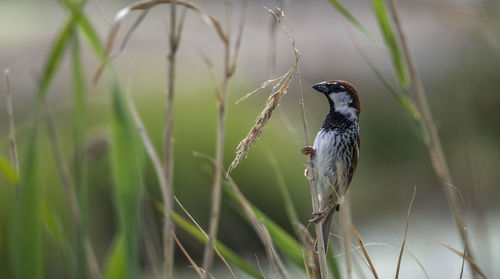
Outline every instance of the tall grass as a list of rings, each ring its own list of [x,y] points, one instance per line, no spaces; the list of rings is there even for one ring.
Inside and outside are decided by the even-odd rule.
[[[10,270],[1,273],[13,278],[45,278],[47,274],[44,257],[48,252],[45,237],[50,236],[63,258],[61,270],[65,278],[143,278],[146,273],[141,264],[141,206],[143,194],[145,155],[149,157],[155,170],[163,204],[153,199],[153,206],[163,213],[162,253],[155,262],[164,262],[158,277],[174,278],[174,248],[175,242],[193,267],[193,277],[210,278],[216,256],[224,264],[227,274],[236,278],[233,268],[253,278],[267,278],[269,275],[217,239],[223,197],[227,197],[241,218],[247,222],[259,238],[267,257],[266,265],[279,277],[288,278],[296,271],[303,277],[326,278],[344,278],[332,249],[326,255],[323,250],[321,229],[316,225],[319,253],[314,253],[314,240],[307,228],[302,225],[279,167],[272,154],[269,160],[274,169],[277,184],[290,225],[294,228],[294,234],[289,233],[244,195],[230,174],[246,156],[263,132],[266,125],[288,92],[293,79],[297,78],[305,145],[309,143],[304,101],[302,97],[299,67],[300,53],[296,46],[290,26],[283,23],[285,13],[279,9],[270,12],[276,25],[280,27],[289,41],[293,53],[292,66],[286,73],[262,83],[261,88],[272,85],[273,89],[254,125],[238,147],[236,157],[226,172],[224,158],[229,83],[236,70],[242,39],[246,1],[242,6],[239,25],[234,29],[232,1],[225,1],[226,16],[224,25],[200,6],[181,0],[153,0],[135,3],[120,10],[110,28],[105,45],[84,10],[85,1],[61,0],[61,4],[66,11],[67,18],[56,34],[39,76],[35,106],[26,139],[21,145],[21,163],[17,158],[17,144],[9,75],[6,74],[11,160],[0,156],[0,169],[19,190],[12,198],[14,205],[9,230],[8,263]],[[214,169],[210,200],[210,211],[207,229],[203,229],[174,195],[174,140],[175,78],[178,65],[176,58],[187,10],[197,13],[213,30],[215,39],[222,43],[222,79],[216,86],[217,125],[214,158],[203,156],[211,161]],[[163,152],[157,151],[131,98],[125,95],[109,57],[118,37],[120,26],[132,11],[143,12],[126,34],[121,45],[122,49],[151,9],[160,4],[170,4],[170,22],[166,77],[167,83],[163,146]],[[346,7],[336,0],[329,0],[342,15],[375,44],[388,49],[398,87],[394,88],[367,57],[369,65],[414,122],[429,152],[431,160],[448,199],[464,243],[464,253],[446,246],[469,263],[476,275],[487,277],[475,261],[463,227],[465,223],[454,192],[447,186],[452,180],[421,81],[402,30],[394,2],[390,0],[388,10],[384,1],[373,0],[374,15],[378,21],[383,43],[366,29]],[[109,84],[109,106],[110,116],[107,128],[110,132],[110,149],[109,166],[112,173],[113,186],[111,191],[118,222],[112,245],[107,247],[105,260],[99,262],[89,235],[90,189],[88,183],[88,160],[86,155],[88,114],[87,95],[88,89],[83,62],[83,48],[90,48],[101,66],[94,77],[95,82],[104,74]],[[70,56],[74,113],[72,150],[73,154],[71,164],[61,145],[56,125],[45,103],[53,81],[66,55]],[[57,212],[46,198],[43,171],[47,160],[39,155],[45,135],[50,141],[72,224],[64,224],[63,212]],[[359,234],[349,221],[344,221],[346,228],[344,253],[350,256],[352,243],[348,237],[351,232],[358,242],[362,257],[374,277],[379,278],[376,269]],[[182,232],[192,236],[205,249],[202,263],[190,255],[190,248],[175,236]],[[396,271],[396,279],[399,275],[408,230],[409,210]],[[318,204],[313,175],[310,179],[313,211],[317,211]],[[417,103],[413,102],[407,92],[410,84]],[[174,200],[188,219],[174,210]],[[46,134],[43,133],[40,119],[45,119]],[[313,174],[310,157],[308,159],[309,174]],[[350,277],[350,265],[346,271]],[[248,98],[253,92],[242,98]]]
[[[444,154],[443,149],[436,125],[433,119],[422,81],[415,65],[414,59],[406,39],[394,0],[387,1],[390,9],[387,9],[385,0],[372,0],[373,9],[387,48],[393,64],[393,69],[400,89],[394,89],[373,64],[366,55],[361,52],[363,57],[374,71],[377,76],[399,103],[405,111],[413,120],[428,151],[431,163],[438,178],[442,189],[454,218],[459,233],[467,255],[473,261],[473,252],[467,232],[467,227],[463,210],[460,206],[459,197],[453,186],[453,181],[447,160]],[[373,36],[338,0],[328,0],[336,9],[362,33],[372,40]],[[410,79],[412,91],[416,100],[416,105],[405,93]],[[477,269],[472,266],[472,271],[474,276],[478,275]]]

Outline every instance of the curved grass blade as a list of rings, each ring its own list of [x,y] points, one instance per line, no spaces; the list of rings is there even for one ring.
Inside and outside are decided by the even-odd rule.
[[[78,274],[76,261],[75,254],[70,241],[66,236],[63,229],[63,225],[61,219],[53,209],[45,205],[43,209],[44,218],[44,222],[46,229],[51,235],[57,245],[62,252],[64,265],[63,268],[66,269],[67,274],[69,275],[68,278],[77,278]]]
[[[111,166],[113,175],[115,200],[119,218],[120,230],[119,237],[116,248],[119,252],[112,253],[111,264],[108,268],[114,268],[113,264],[122,265],[125,269],[126,278],[137,278],[139,270],[138,261],[138,245],[139,211],[141,196],[141,182],[142,172],[141,168],[142,156],[142,148],[137,129],[136,129],[126,102],[122,94],[116,79],[111,79],[112,101],[111,154]],[[108,270],[107,274],[115,274]]]
[[[394,70],[398,81],[403,88],[407,88],[408,86],[409,80],[405,62],[394,33],[391,24],[387,11],[386,7],[383,0],[372,0],[372,4],[382,33],[387,47],[388,47],[393,64]]]
[[[378,47],[382,48],[382,43],[369,31],[362,24],[340,1],[336,0],[328,0],[337,11],[341,14],[353,25],[363,34]]]
[[[257,217],[262,221],[264,225],[268,230],[272,240],[278,249],[280,251],[287,256],[288,259],[298,266],[304,269],[303,262],[303,255],[302,248],[301,244],[297,241],[289,234],[268,217],[261,211],[249,202],[249,204]],[[225,189],[232,199],[238,202],[236,194],[230,186],[226,185]],[[242,211],[239,211],[242,216],[246,219],[246,217]]]
[[[219,241],[215,240],[214,244],[218,251],[230,262],[246,273],[254,278],[264,278],[259,271],[254,268],[230,249]],[[201,231],[195,226],[191,224],[177,213],[173,212],[173,218],[177,226],[185,231],[195,238],[203,244],[206,244],[207,239]]]
[[[269,152],[269,160],[274,170],[277,181],[277,185],[281,193],[285,208],[287,215],[296,235],[296,237],[301,238],[301,231],[297,228],[297,224],[300,224],[297,213],[290,194],[287,187],[283,176],[279,168],[278,162],[273,154]]]
[[[130,278],[130,274],[126,274],[127,267],[125,262],[126,262],[125,240],[123,234],[120,233],[118,237],[115,239],[111,249],[111,252],[107,260],[105,273],[103,278],[108,279],[113,279]]]
[[[39,83],[38,104],[42,103],[46,95],[51,82],[55,73],[59,66],[62,59],[63,54],[68,44],[69,38],[71,36],[74,23],[74,18],[70,17],[66,22],[64,26],[57,36],[48,56],[48,58],[45,63]]]
[[[43,273],[43,243],[42,210],[41,206],[43,198],[43,192],[40,174],[40,165],[38,161],[38,152],[36,136],[38,128],[37,121],[34,121],[33,126],[29,134],[25,152],[25,157],[21,166],[21,180],[19,192],[15,205],[15,210],[13,214],[13,223],[11,227],[12,239],[10,249],[12,253],[12,261],[14,274],[14,278],[30,278],[37,279],[42,278]]]

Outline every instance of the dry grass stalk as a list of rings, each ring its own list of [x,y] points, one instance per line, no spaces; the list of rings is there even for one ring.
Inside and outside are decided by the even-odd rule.
[[[9,131],[10,155],[13,166],[18,175],[19,173],[19,161],[18,157],[17,144],[15,134],[15,120],[14,115],[12,98],[10,82],[10,69],[5,69],[4,71],[6,87],[6,101]],[[16,194],[18,189],[18,185],[16,185]]]
[[[469,264],[472,269],[476,272],[478,277],[485,278],[485,279],[488,278],[484,272],[482,270],[475,262],[472,258],[466,255],[458,250],[447,244],[438,242],[438,244],[442,245],[466,260]]]
[[[371,259],[368,254],[365,247],[356,230],[352,224],[350,224],[350,225],[352,232],[360,245],[361,248],[365,257],[368,262],[370,270],[374,276],[375,279],[377,279],[379,278],[377,273],[371,260]]]
[[[185,16],[184,12],[180,22],[177,21],[177,1],[175,0],[171,3],[169,42],[169,48],[167,71],[167,100],[165,120],[164,136],[163,140],[164,156],[163,160],[164,162],[163,174],[166,184],[163,193],[163,201],[165,206],[165,210],[163,232],[163,247],[166,277],[173,278],[174,262],[174,248],[173,237],[175,237],[175,226],[172,215],[173,207],[173,177],[174,173],[173,148],[174,103],[175,90],[176,56],[180,42],[183,24]]]
[[[301,224],[297,224],[298,229],[302,238],[303,249],[304,257],[304,262],[306,271],[308,278],[310,277],[309,270],[310,266],[313,278],[321,278],[320,269],[318,263],[318,254],[314,251],[315,241],[313,237],[309,233],[308,229]],[[305,259],[307,255],[307,260]]]
[[[396,272],[395,278],[397,279],[399,278],[399,274],[402,258],[405,248],[406,241],[407,237],[409,222],[410,215],[412,207],[416,192],[416,188],[415,186],[414,190],[410,203],[408,210],[405,226],[405,230],[403,242],[401,246]]]
[[[208,235],[191,215],[174,195],[174,199],[179,206],[183,211],[195,225],[204,236],[204,237],[208,239]],[[227,261],[218,250],[219,249],[215,248],[215,251],[218,256],[224,264],[228,269],[233,279],[236,279],[236,277],[228,262]],[[165,213],[165,209],[162,203],[156,201],[155,200],[154,205],[157,210],[163,214]]]
[[[430,277],[425,268],[421,262],[415,254],[409,250],[406,249],[405,252],[413,258],[424,274],[425,278],[430,279]],[[364,243],[365,248],[366,247],[373,246],[387,246],[396,248],[400,250],[401,248],[400,246],[392,243],[375,242],[372,242],[368,243]]]
[[[147,153],[151,161],[156,173],[157,179],[163,194],[165,189],[167,189],[167,179],[164,175],[163,167],[159,156],[156,151],[150,138],[146,131],[143,123],[131,98],[128,99],[129,108],[133,117],[136,126]],[[173,226],[169,224],[169,229],[165,229],[167,223],[168,222],[164,221],[163,235],[164,237],[163,242],[164,262],[163,266],[165,274],[169,274],[168,269],[173,270],[173,260],[171,265],[169,265],[166,256],[165,251],[170,251],[171,243],[164,243],[169,241],[167,239],[173,239],[172,237],[165,239],[165,231],[174,231]],[[166,213],[164,213],[164,220],[168,218]]]
[[[288,278],[288,273],[285,268],[280,258],[275,249],[271,238],[269,233],[267,229],[261,220],[257,217],[248,201],[232,178],[233,177],[229,176],[227,178],[229,184],[235,193],[245,213],[249,219],[257,234],[261,240],[264,246],[270,263],[272,267],[277,269],[283,278]],[[204,154],[196,153],[195,155],[203,157],[214,165],[217,164],[217,161],[210,157]],[[224,169],[221,167],[221,173],[224,173]]]
[[[58,171],[70,209],[73,220],[75,226],[79,226],[80,222],[80,214],[77,203],[78,203],[74,189],[73,180],[66,161],[65,162],[64,156],[57,132],[48,108],[44,104],[45,116],[45,120],[47,131],[48,137],[52,148]]]
[[[344,256],[344,258],[347,253],[351,253],[356,252],[359,256],[360,258],[369,270],[370,270],[370,266],[369,264],[363,255],[363,251],[362,253],[361,248],[358,244],[358,246],[354,245],[352,242],[348,242],[351,243],[352,248],[336,255],[333,257],[339,257]],[[331,235],[335,236],[336,237],[342,241],[344,241],[344,237],[343,236],[331,233]],[[366,248],[366,246],[368,245],[364,244]]]
[[[291,35],[291,28],[289,33],[276,13],[268,10],[279,24],[286,35],[294,52],[295,58],[295,63],[291,70],[296,71],[299,88],[299,105],[301,112],[301,116],[304,135],[304,141],[306,146],[310,145],[307,123],[305,116],[305,112],[302,88],[300,78],[300,73],[298,69],[298,63],[300,56],[299,50],[295,47],[295,41]],[[319,249],[317,261],[319,268],[321,278],[325,279],[329,278],[326,257],[326,252],[324,249],[324,242],[321,225],[319,222],[314,225]],[[310,153],[307,157],[307,163],[306,176],[309,181],[311,194],[313,212],[319,212],[319,204],[316,183],[315,174],[313,170],[312,157]],[[294,76],[292,71],[290,76]],[[283,11],[280,15],[284,16]]]
[[[196,263],[193,260],[189,254],[185,249],[174,233],[173,236],[176,242],[179,247],[190,263],[194,268],[198,274],[201,279],[203,277],[203,273]]]
[[[338,199],[340,202],[340,210],[342,213],[341,215],[342,229],[344,236],[342,240],[342,246],[344,251],[348,251],[352,244],[350,233],[349,231],[351,226],[353,226],[352,223],[350,211],[350,206],[349,199],[348,195],[344,195]],[[345,262],[346,268],[347,278],[352,278],[352,260],[351,253],[345,253]],[[341,179],[338,181],[342,181],[342,176],[339,171],[341,169],[337,167],[338,173],[337,177]],[[335,193],[338,197],[338,194],[335,190]]]
[[[444,154],[438,132],[431,113],[423,85],[415,66],[414,59],[410,52],[406,38],[402,29],[398,14],[393,0],[389,0],[389,5],[390,11],[394,21],[408,67],[412,84],[416,97],[417,103],[421,112],[423,123],[429,135],[429,141],[425,143],[430,154],[432,164],[441,183],[442,189],[445,195],[453,215],[464,246],[470,258],[474,258],[466,231],[466,223],[462,217],[463,213],[460,209],[456,194],[450,188],[445,185],[449,184],[453,184],[452,178],[445,155]],[[476,269],[472,268],[473,272],[476,272]]]
[[[180,0],[150,0],[136,3],[126,7],[119,11],[116,15],[108,33],[105,48],[106,55],[109,57],[122,22],[132,11],[143,11],[143,15],[140,16],[133,25],[131,30],[126,35],[124,43],[121,44],[122,50],[132,33],[144,17],[144,13],[153,7],[160,4],[172,4],[174,1],[176,5],[179,5],[185,7],[198,13],[207,24],[214,29],[218,36],[223,42],[227,42],[228,38],[224,32],[219,22],[212,16],[200,7],[192,3]],[[93,83],[97,83],[104,69],[106,61],[102,61],[103,63],[96,72],[93,79]],[[179,34],[183,25],[179,23],[176,34]]]
[[[264,246],[266,251],[267,256],[272,267],[277,269],[283,278],[288,278],[288,273],[275,249],[270,235],[267,229],[260,219],[256,216],[253,210],[248,202],[246,198],[241,192],[236,184],[233,179],[229,175],[228,181],[233,190],[236,194],[238,199],[246,214]]]
[[[425,268],[421,262],[415,254],[409,250],[405,250],[405,252],[413,258],[424,274],[425,278],[430,279],[430,277]],[[364,248],[365,247],[376,246],[385,246],[397,248],[399,250],[401,250],[401,246],[397,245],[393,243],[379,242],[370,242],[368,243],[363,243]],[[368,263],[364,257],[361,250],[361,246],[352,244],[352,248],[350,249],[350,253],[355,252],[357,252],[360,257],[368,268],[370,269],[370,267]],[[333,257],[340,257],[346,255],[344,254],[346,253],[342,252],[337,254]],[[343,237],[339,235],[335,234],[331,234],[335,237],[340,238],[338,239],[343,239]]]
[[[75,191],[75,189],[68,166],[67,162],[65,161],[64,156],[59,138],[48,108],[44,104],[45,116],[45,121],[49,140],[52,147],[58,171],[70,209],[75,228],[81,233],[82,228],[81,225],[81,213],[79,209],[78,200]],[[92,278],[100,278],[102,277],[98,262],[89,239],[85,238],[83,242],[87,266],[88,269]]]
[[[205,249],[203,259],[203,268],[206,272],[205,277],[209,274],[213,264],[214,244],[217,235],[220,216],[221,194],[222,170],[224,163],[224,150],[226,123],[226,103],[228,91],[228,84],[236,69],[244,24],[247,4],[246,0],[242,4],[240,22],[239,28],[234,46],[231,45],[232,29],[232,1],[225,0],[226,12],[226,30],[219,36],[223,38],[224,54],[224,66],[223,77],[217,99],[218,114],[217,129],[217,135],[215,157],[216,163],[214,167],[214,176],[211,195],[211,207],[209,219],[209,237]]]
[[[150,266],[151,278],[157,279],[165,277],[162,272],[161,249],[161,241],[158,234],[158,228],[156,224],[154,213],[152,210],[152,206],[154,206],[154,201],[149,195],[145,195],[147,196],[141,204],[141,218],[140,216],[141,227],[140,238],[144,248],[144,262]]]
[[[184,212],[189,218],[196,226],[208,240],[208,235],[201,227],[192,216],[185,208],[175,196],[174,197],[174,198],[176,202],[181,208]],[[215,247],[214,249],[216,253],[221,260],[229,271],[233,279],[237,279],[232,269],[227,261],[222,255],[219,250]],[[213,162],[212,158],[209,159]],[[207,155],[206,158],[210,158]]]
[[[291,37],[289,29],[287,29],[281,21],[280,17],[272,10],[266,9],[279,23],[282,29],[289,40],[291,46],[295,54],[295,63],[287,72],[278,78],[263,82],[259,88],[247,94],[237,102],[241,102],[262,88],[264,88],[274,83],[273,92],[267,99],[265,107],[259,115],[256,122],[247,135],[238,145],[235,158],[228,169],[227,175],[229,175],[232,171],[241,161],[247,154],[250,147],[255,144],[255,143],[262,133],[265,126],[278,106],[283,96],[287,93],[294,75],[297,69],[300,56],[299,52],[295,47],[295,40]],[[283,17],[284,13],[280,10]]]
[[[128,31],[121,45],[120,50],[123,50],[132,34],[146,16],[149,9],[159,4],[171,4],[169,39],[169,50],[167,72],[167,103],[165,121],[164,144],[164,167],[161,167],[159,159],[145,132],[142,124],[136,111],[134,118],[141,132],[141,136],[155,167],[162,192],[163,199],[165,206],[165,214],[163,232],[163,248],[165,273],[167,278],[173,278],[173,272],[174,244],[172,236],[174,231],[174,224],[171,213],[173,209],[173,135],[174,113],[174,90],[176,55],[179,46],[187,8],[199,13],[204,20],[215,30],[221,40],[226,44],[228,44],[229,33],[224,33],[218,21],[198,6],[188,2],[173,0],[153,0],[133,4],[119,11],[116,15],[108,35],[105,52],[109,56],[121,23],[128,14],[135,10],[139,10],[143,12]],[[94,83],[98,80],[105,66],[104,62],[95,74]],[[180,21],[177,20],[177,5],[185,7],[180,19]],[[232,68],[236,67],[235,61]]]

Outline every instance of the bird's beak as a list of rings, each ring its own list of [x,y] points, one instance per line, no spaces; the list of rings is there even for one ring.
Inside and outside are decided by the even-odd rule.
[[[326,81],[322,81],[324,82],[320,82],[312,86],[312,88],[322,93],[327,94],[329,90],[326,84]]]

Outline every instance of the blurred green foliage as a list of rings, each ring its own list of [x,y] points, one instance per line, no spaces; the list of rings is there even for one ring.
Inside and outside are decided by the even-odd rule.
[[[148,208],[162,199],[153,169],[144,156],[118,84],[112,90],[101,89],[93,95],[85,90],[80,51],[73,24],[78,21],[78,29],[101,61],[102,47],[94,30],[85,16],[75,17],[81,11],[69,1],[63,1],[68,8],[69,17],[57,35],[43,72],[39,98],[44,97],[57,67],[63,60],[64,44],[73,44],[73,96],[65,89],[54,93],[75,106],[49,103],[65,157],[77,186],[85,224],[83,230],[93,244],[97,258],[107,278],[123,278],[125,274],[133,277],[145,266],[137,264],[144,253],[139,234],[145,229],[159,235],[161,226],[144,226],[141,220],[148,211],[141,212],[139,203]],[[74,256],[78,236],[44,125],[32,125],[34,116],[29,110],[21,110],[17,128],[21,158],[21,190],[17,198],[13,184],[17,177],[7,165],[8,140],[2,133],[0,143],[0,277],[39,278],[76,277],[79,267]],[[440,194],[433,185],[437,183],[428,161],[425,149],[405,112],[377,81],[368,79],[355,81],[362,98],[361,131],[361,161],[350,189],[354,219],[360,221],[373,219],[374,215],[406,210],[399,197],[410,192],[414,184],[425,197]],[[492,200],[498,195],[496,168],[500,160],[500,150],[497,140],[500,136],[498,127],[500,96],[497,92],[500,79],[497,73],[498,62],[490,58],[491,51],[486,45],[476,44],[472,57],[468,57],[445,73],[423,72],[432,108],[438,123],[446,152],[458,181],[468,183],[474,179],[467,171],[467,152],[474,152],[475,161],[484,160],[481,181]],[[284,103],[270,121],[257,145],[251,149],[248,156],[233,173],[234,179],[268,225],[273,236],[282,235],[276,245],[280,249],[291,245],[289,260],[300,265],[300,245],[292,236],[295,230],[290,221],[296,219],[305,225],[311,214],[309,190],[304,174],[305,160],[299,151],[302,146],[301,123],[295,91],[291,90]],[[192,153],[213,154],[215,145],[216,107],[211,82],[204,77],[197,77],[197,88],[189,90],[179,88],[176,98],[175,131],[175,194],[203,228],[207,225],[212,166]],[[255,270],[245,264],[256,266],[252,255],[263,251],[251,227],[241,219],[237,203],[226,194],[223,199],[220,241],[242,268],[258,277]],[[260,93],[239,105],[233,103],[258,83],[243,77],[231,82],[228,114],[225,162],[232,161],[236,145],[247,133],[264,102],[267,92]],[[163,85],[138,76],[132,96],[157,150],[162,148],[164,105]],[[306,86],[305,93],[311,136],[315,134],[328,108],[322,96],[312,93]],[[178,233],[185,247],[198,259],[203,247],[194,227],[184,223]],[[363,32],[370,34],[338,1],[330,1]],[[401,54],[394,54],[398,80],[404,85],[407,78],[402,68]],[[387,29],[384,39],[394,53],[399,51],[391,46],[394,42]],[[157,224],[161,224],[161,214],[155,211],[152,215]],[[83,165],[74,164],[76,158],[86,157]],[[469,144],[483,147],[471,151],[467,149]],[[192,77],[178,82],[184,85],[193,81]],[[291,213],[290,204],[294,205],[297,217]],[[378,10],[382,1],[372,1]],[[0,124],[6,127],[6,121],[2,117]],[[186,222],[176,216],[178,224]],[[379,17],[388,17],[379,11]]]

